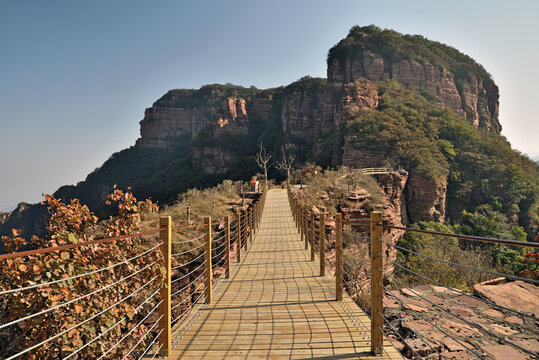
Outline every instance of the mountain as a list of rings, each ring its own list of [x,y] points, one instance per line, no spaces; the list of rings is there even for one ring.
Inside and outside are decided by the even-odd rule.
[[[115,183],[122,187],[131,186],[137,197],[149,197],[162,203],[171,202],[187,188],[211,186],[226,178],[247,179],[258,171],[254,158],[259,141],[276,155],[283,144],[296,154],[297,167],[312,161],[324,167],[346,166],[359,168],[385,165],[406,168],[404,213],[405,223],[428,220],[457,222],[467,212],[488,210],[500,213],[508,224],[524,226],[529,236],[536,234],[539,221],[539,166],[514,150],[500,132],[498,105],[498,88],[486,70],[472,59],[453,48],[417,35],[406,35],[372,26],[352,27],[347,37],[330,49],[327,58],[327,79],[306,77],[286,86],[269,89],[246,88],[229,84],[204,86],[199,89],[175,89],[168,92],[147,109],[140,124],[142,134],[134,146],[114,154],[98,169],[77,185],[60,187],[54,195],[65,200],[76,197],[102,217],[114,211],[103,204],[105,196]],[[22,227],[27,238],[47,214],[43,207],[36,205],[3,218],[0,234],[9,234],[11,227]],[[275,169],[271,169],[270,177],[283,178]]]

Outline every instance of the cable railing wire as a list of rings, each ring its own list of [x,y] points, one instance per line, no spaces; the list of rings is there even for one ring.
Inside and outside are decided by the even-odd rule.
[[[200,254],[195,257],[191,260],[184,264],[179,265],[171,268],[171,270],[173,270],[177,269],[181,267],[184,267],[192,263],[197,261],[198,259],[204,255],[204,252],[201,252]]]
[[[179,244],[193,242],[202,239],[207,234],[203,234],[199,236],[192,239],[185,240],[179,241],[171,241],[172,244]]]
[[[204,267],[205,261],[198,266],[189,272],[171,281],[171,284],[177,282],[194,273],[199,270],[203,265]]]
[[[464,322],[468,325],[472,326],[477,329],[507,344],[517,348],[522,351],[527,352],[525,353],[535,356],[538,355],[518,345],[509,341],[504,338],[497,335],[478,325],[452,313],[448,310],[442,307],[427,299],[413,290],[414,289],[408,289],[417,296],[426,301],[438,309]],[[379,269],[392,280],[396,282],[399,286],[404,287],[402,283],[386,272],[380,269]]]
[[[76,350],[72,353],[62,359],[66,360],[70,358],[75,355],[94,342],[116,327],[116,326],[128,318],[125,315],[124,317],[108,328],[103,332],[81,347]],[[150,300],[153,299],[154,296],[159,293],[160,289],[157,289],[153,294],[148,297],[136,308],[135,307],[135,312],[136,312],[145,304]],[[130,295],[128,296],[132,296],[139,291],[142,287]]]
[[[138,341],[129,351],[127,354],[122,357],[122,360],[126,359],[137,347],[147,336],[148,334],[152,332],[154,328],[158,325],[160,320],[161,320],[164,315],[162,314],[154,323],[144,334]],[[164,329],[162,328],[157,335],[157,337],[162,333]]]
[[[432,279],[426,277],[393,261],[384,256],[381,256],[386,259],[394,265],[408,272],[425,280],[452,291],[458,293],[467,297],[481,301],[489,305],[502,309],[513,312],[519,315],[530,318],[536,321],[539,321],[539,318],[532,315],[527,314],[514,309],[503,306],[482,298],[471,295],[457,289],[451,288],[444,284]]]
[[[161,332],[161,330],[154,338],[146,348],[143,352],[143,353],[139,355],[138,359],[142,359],[155,344],[157,341]],[[152,359],[157,355],[164,344],[162,342],[157,350],[156,348],[156,351]]]
[[[176,253],[170,255],[172,256],[178,256],[193,252],[194,251],[206,245],[203,243],[193,248],[183,251]]]
[[[130,294],[121,300],[89,318],[63,331],[58,334],[51,337],[20,352],[6,359],[7,360],[11,360],[16,358],[47,343],[67,333],[72,330],[77,328],[82,325],[94,319],[125,301],[140,291],[159,276],[156,276],[153,278],[134,292]]]
[[[190,296],[192,296],[192,294],[189,296],[188,296],[182,300],[177,304],[172,307],[171,306],[171,310],[175,309],[184,303],[188,300],[190,300]],[[201,289],[203,285],[204,287],[204,283],[200,283],[199,286],[192,291],[193,294],[200,290],[200,287]]]
[[[428,259],[436,261],[457,267],[465,269],[477,271],[492,275],[501,277],[505,277],[514,280],[520,280],[525,282],[529,282],[535,284],[539,284],[539,281],[537,280],[526,278],[516,276],[478,268],[473,267],[448,261],[436,258],[416,252],[412,250],[404,248],[395,244],[393,244],[382,239],[382,243],[383,242],[397,249]]]
[[[44,283],[37,284],[25,287],[13,289],[2,291],[0,291],[0,295],[3,295],[16,292],[33,289],[41,287],[60,283],[95,274],[114,268],[120,265],[125,264],[136,259],[141,257],[154,250],[163,244],[162,242],[150,249],[142,253],[131,258],[100,269],[66,278],[64,279],[60,279]]]
[[[192,285],[201,278],[204,274],[204,272],[200,272],[202,273],[188,284],[186,285],[182,288],[178,290],[171,294],[171,297],[178,294],[183,291],[184,291]]]
[[[120,340],[110,347],[109,347],[107,351],[100,356],[97,360],[99,360],[103,358],[111,351],[115,348],[121,343],[136,329],[145,322],[147,318],[157,310],[158,306],[164,301],[162,300],[154,306],[141,321],[140,321],[131,329],[130,329],[128,333],[123,336]],[[163,316],[162,314],[161,317]]]
[[[414,310],[413,310],[415,314],[423,320],[427,322],[427,323],[443,333],[445,335],[449,337],[467,350],[473,353],[477,356],[482,359],[485,359],[481,355],[477,354],[474,350],[468,347],[456,338],[451,335],[438,326],[427,319],[418,312]],[[404,308],[412,309],[408,304],[408,303],[398,297],[394,296],[391,296],[394,298],[400,303],[406,307]],[[389,288],[388,290],[383,284],[379,283],[386,292],[389,292]],[[417,335],[415,331],[411,329],[413,333]],[[382,299],[381,301],[385,304],[385,303]],[[426,343],[423,339],[422,340]]]
[[[7,323],[0,325],[0,329],[2,329],[20,322],[31,319],[37,316],[45,314],[49,312],[63,307],[73,303],[102,291],[120,283],[136,275],[157,263],[153,262],[142,269],[140,269],[133,273],[111,284],[105,286],[97,290],[91,292],[87,294],[58,305],[49,308],[44,310],[37,313],[32,314],[16,320],[11,321]]]

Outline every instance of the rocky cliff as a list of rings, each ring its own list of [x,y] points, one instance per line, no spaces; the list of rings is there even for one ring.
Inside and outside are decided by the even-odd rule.
[[[446,45],[428,40],[421,36],[403,35],[391,30],[382,30],[374,26],[352,28],[348,36],[331,49],[328,56],[328,81],[335,86],[339,87],[363,78],[373,81],[392,79],[412,90],[433,96],[436,102],[442,106],[450,108],[457,114],[465,117],[474,127],[498,133],[502,130],[499,121],[499,91],[489,74],[478,64],[469,57]]]

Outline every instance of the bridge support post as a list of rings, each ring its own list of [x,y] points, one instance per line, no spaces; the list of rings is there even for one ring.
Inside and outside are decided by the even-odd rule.
[[[376,355],[381,355],[383,350],[383,270],[382,247],[382,213],[378,211],[371,212],[370,224],[371,246],[371,352]]]
[[[230,216],[226,215],[228,216],[225,216],[225,239],[226,245],[225,243],[226,248],[225,253],[225,261],[226,265],[225,266],[226,278],[230,278],[230,262],[231,258],[230,253]]]
[[[342,285],[343,281],[343,254],[342,231],[342,214],[337,212],[336,217],[336,268],[335,272],[336,286],[336,300],[341,302],[343,295],[343,289]]]
[[[311,226],[310,231],[310,235],[311,255],[311,261],[314,261],[315,259],[315,249],[314,245],[315,239],[315,232],[314,211],[311,211],[310,214],[310,224]]]
[[[326,248],[325,239],[326,236],[325,231],[325,211],[326,210],[322,211],[320,215],[319,234],[319,249],[320,271],[320,276],[324,276],[325,274],[325,246]]]
[[[163,244],[161,246],[161,251],[164,259],[165,275],[165,280],[160,290],[160,298],[161,302],[158,308],[159,315],[161,318],[159,321],[159,328],[161,332],[159,336],[159,343],[161,347],[160,351],[160,355],[166,357],[170,356],[171,352],[171,254],[172,222],[170,216],[165,216],[160,218],[159,226],[164,229],[160,231],[160,240]]]
[[[211,217],[204,217],[204,223],[206,228],[205,245],[205,251],[204,255],[205,259],[205,304],[212,304],[212,248],[211,243],[212,239],[211,228]]]
[[[237,258],[237,262],[241,262],[242,239],[241,219],[241,214],[239,211],[236,215],[237,221],[237,227],[236,246]]]

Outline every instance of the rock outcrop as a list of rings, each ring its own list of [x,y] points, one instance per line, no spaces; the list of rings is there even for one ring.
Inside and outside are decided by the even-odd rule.
[[[329,51],[327,72],[328,82],[337,88],[363,78],[373,81],[381,81],[387,79],[393,79],[407,88],[433,96],[440,105],[450,108],[457,114],[465,117],[474,127],[500,134],[501,126],[498,119],[499,113],[499,92],[498,88],[483,68],[472,60],[454,49],[442,44],[417,37],[399,34],[391,30],[383,30],[371,26],[362,28],[354,27],[346,38]],[[379,44],[379,35],[394,38],[399,45]],[[405,47],[413,47],[417,51],[409,56],[413,59],[403,59],[402,52],[410,51]],[[455,56],[450,63],[443,56]]]
[[[443,223],[445,220],[445,208],[447,189],[446,183],[426,178],[414,171],[410,175],[407,182],[405,191],[408,216],[410,222],[414,222],[424,220],[434,221]]]

